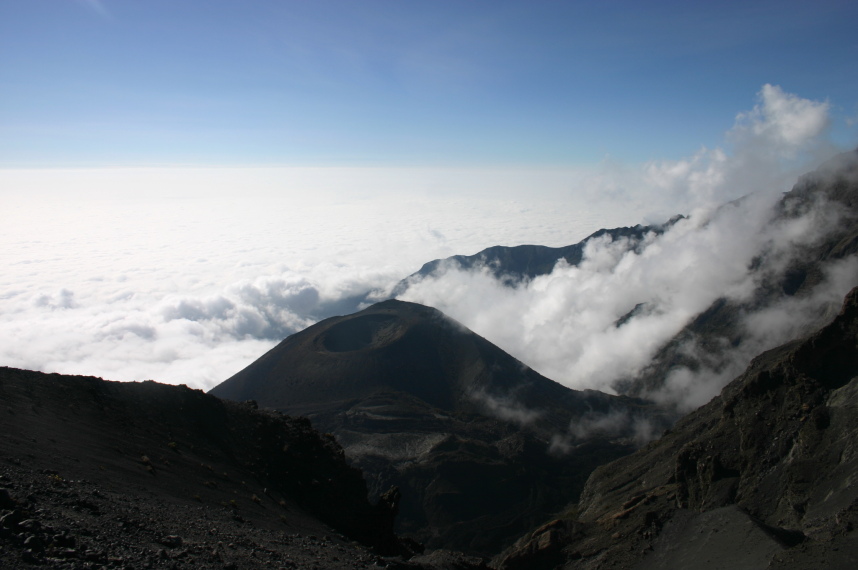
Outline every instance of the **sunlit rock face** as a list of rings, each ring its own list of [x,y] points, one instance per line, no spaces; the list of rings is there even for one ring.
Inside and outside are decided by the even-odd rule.
[[[547,379],[438,311],[421,305],[392,300],[380,303],[353,315],[331,318],[291,336],[247,368],[211,391],[215,395],[232,400],[255,400],[261,406],[309,416],[317,429],[334,433],[352,463],[363,470],[373,496],[396,484],[402,491],[397,531],[433,546],[487,555],[509,543],[515,536],[546,517],[551,510],[577,496],[588,474],[598,465],[632,451],[649,434],[666,426],[670,420],[654,406],[639,400],[591,391],[576,392]]]

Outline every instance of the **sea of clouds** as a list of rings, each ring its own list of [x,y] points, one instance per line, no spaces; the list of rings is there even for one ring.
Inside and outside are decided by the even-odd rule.
[[[488,271],[448,268],[441,275],[412,284],[402,298],[435,306],[545,375],[572,387],[610,390],[611,382],[644,366],[658,347],[722,294],[740,299],[754,287],[747,265],[762,248],[815,240],[820,226],[805,217],[775,226],[764,225],[772,205],[802,174],[836,152],[826,141],[828,106],[765,85],[753,109],[738,115],[722,149],[701,149],[684,159],[635,165],[603,164],[573,169],[300,168],[175,168],[0,171],[2,274],[0,278],[0,365],[125,380],[153,379],[207,389],[229,377],[289,335],[325,317],[354,310],[354,299],[374,290],[378,299],[427,261],[456,254],[471,254],[493,245],[570,245],[600,228],[663,222],[677,213],[688,216],[663,235],[650,237],[645,247],[629,252],[622,242],[592,241],[579,267],[559,263],[551,274],[510,287],[497,282]],[[670,379],[681,401],[694,406],[717,392],[717,381],[689,374]],[[854,265],[833,267],[825,294],[834,299],[857,280]],[[797,308],[773,308],[748,323],[770,333]],[[642,302],[646,312],[618,329],[615,321]],[[812,214],[829,223],[835,214],[821,207]],[[745,195],[742,207],[722,206]]]
[[[154,379],[208,389],[232,375],[286,337],[323,317],[355,310],[348,299],[371,290],[386,291],[427,261],[461,252],[474,253],[489,244],[533,242],[560,245],[578,240],[604,223],[619,224],[625,219],[615,212],[600,212],[575,199],[577,172],[354,168],[135,169],[0,171],[2,201],[0,299],[0,365],[125,380]]]

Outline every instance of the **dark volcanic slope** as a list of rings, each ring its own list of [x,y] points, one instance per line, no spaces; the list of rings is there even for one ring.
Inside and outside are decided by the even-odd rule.
[[[541,376],[481,337],[473,333],[435,309],[412,303],[389,300],[350,316],[330,318],[288,338],[248,367],[210,391],[212,395],[237,401],[253,399],[266,406],[295,414],[317,415],[327,410],[347,408],[356,401],[383,392],[404,393],[443,411],[483,411],[505,403],[520,410],[533,409],[543,413],[542,423],[559,420],[548,411],[556,412],[566,419],[570,410],[581,413],[595,406],[604,408],[608,399],[596,392],[575,392]]]
[[[214,398],[197,390],[154,383],[116,383],[90,377],[68,377],[0,367],[0,568],[16,568],[38,563],[67,568],[112,567],[141,568],[146,567],[255,568],[261,566],[347,568],[367,567],[379,558],[351,541],[356,539],[388,550],[398,548],[392,533],[393,515],[389,506],[372,507],[366,499],[366,486],[359,472],[345,464],[341,450],[332,438],[321,436],[305,421]]]
[[[328,319],[292,336],[238,374],[211,391],[217,396],[238,400],[255,399],[260,405],[309,416],[317,428],[334,433],[349,457],[365,473],[373,496],[396,484],[403,492],[397,529],[435,548],[441,547],[485,555],[496,551],[549,514],[553,508],[577,497],[588,474],[598,465],[634,450],[635,421],[646,416],[656,426],[666,424],[651,405],[635,399],[614,397],[596,392],[576,392],[548,380],[436,310],[411,303],[389,300],[353,315]],[[609,415],[616,420],[611,429],[578,430],[576,439],[567,430],[588,419],[592,423]],[[565,453],[548,453],[554,439],[554,449]]]
[[[501,568],[647,568],[858,569],[858,454],[854,448],[858,437],[858,289],[852,290],[834,322],[808,338],[763,353],[713,401],[679,421],[672,432],[638,452],[595,470],[577,506],[562,517],[529,534],[499,560]]]

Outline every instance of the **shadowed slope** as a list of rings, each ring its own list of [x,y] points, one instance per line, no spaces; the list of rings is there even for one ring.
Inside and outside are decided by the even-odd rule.
[[[126,383],[0,368],[0,568],[18,568],[27,562],[66,567],[174,567],[175,563],[202,568],[255,568],[262,564],[288,565],[292,559],[308,565],[323,562],[328,568],[352,568],[354,563],[371,560],[368,552],[350,543],[355,539],[388,551],[400,549],[392,532],[394,511],[389,504],[372,507],[360,472],[348,466],[336,441],[313,430],[308,421],[221,400],[197,390],[152,382]],[[346,535],[321,541],[317,538],[332,533],[327,524]],[[306,547],[309,540],[319,556],[309,556]]]
[[[212,390],[214,395],[237,400],[255,399],[260,405],[309,416],[317,428],[334,433],[352,462],[363,470],[373,496],[396,484],[403,491],[397,530],[435,547],[451,548],[477,554],[491,554],[529,526],[544,518],[553,507],[576,497],[592,468],[633,450],[639,420],[657,428],[668,422],[651,404],[630,398],[611,396],[594,391],[576,392],[547,379],[436,310],[412,303],[388,300],[353,315],[328,319],[292,336],[238,374]],[[609,424],[597,420],[611,417]]]

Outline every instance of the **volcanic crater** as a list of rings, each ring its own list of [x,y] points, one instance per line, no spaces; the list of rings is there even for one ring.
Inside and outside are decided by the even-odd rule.
[[[329,352],[348,352],[369,349],[377,349],[389,345],[402,337],[406,330],[406,326],[397,316],[389,314],[367,314],[337,323],[321,333],[316,340],[317,345]]]

